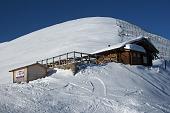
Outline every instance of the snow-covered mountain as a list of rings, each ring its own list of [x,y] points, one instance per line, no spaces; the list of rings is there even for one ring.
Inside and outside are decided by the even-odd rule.
[[[141,28],[121,20],[105,17],[92,17],[90,18],[86,18],[74,20],[48,27],[43,29],[18,38],[12,41],[0,44],[0,54],[1,58],[0,60],[1,64],[0,67],[1,83],[11,82],[12,78],[8,72],[9,70],[22,65],[33,63],[38,60],[39,60],[57,55],[75,50],[75,51],[79,51],[89,53],[105,48],[109,45],[113,45],[118,43],[140,35],[149,36],[149,34],[155,44],[160,51],[161,48],[164,54],[170,58],[170,42],[162,37],[161,39],[166,41],[168,45],[164,44],[160,44],[154,37],[154,35],[157,39],[156,35],[144,32]],[[164,50],[165,47],[165,53]]]
[[[112,45],[117,43],[120,42],[120,36],[118,36],[118,31],[120,27],[116,25],[116,19],[110,18],[103,18],[99,17],[101,18],[87,18],[70,21],[52,26],[29,34],[18,38],[10,42],[0,44],[0,52],[1,60],[0,58],[1,66],[0,64],[1,73],[0,71],[1,78],[3,82],[11,82],[10,78],[12,78],[10,75],[9,70],[19,66],[27,64],[36,62],[38,60],[58,55],[64,53],[72,51],[79,51],[83,52],[90,53],[108,46],[108,45]]]
[[[22,112],[30,113],[64,113],[81,113],[109,113],[113,112],[118,113],[142,113],[146,112],[153,113],[166,113],[170,112],[170,69],[169,61],[167,70],[163,69],[164,62],[160,60],[155,61],[154,66],[150,68],[146,68],[142,66],[134,66],[112,63],[98,66],[96,65],[89,65],[74,76],[72,74],[68,69],[67,71],[56,69],[58,71],[52,75],[52,76],[33,81],[27,84],[12,84],[12,75],[8,71],[14,68],[33,63],[39,60],[72,51],[78,51],[87,53],[91,53],[104,48],[109,45],[113,45],[141,35],[148,37],[161,52],[160,56],[167,59],[170,58],[170,44],[169,40],[153,34],[145,32],[140,28],[124,21],[112,18],[100,17],[93,17],[89,18],[86,18],[74,20],[51,26],[18,38],[12,41],[3,43],[0,44],[0,85],[0,113],[24,113]]]

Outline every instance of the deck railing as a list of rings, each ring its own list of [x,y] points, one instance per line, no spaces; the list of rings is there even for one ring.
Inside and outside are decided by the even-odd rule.
[[[79,52],[74,51],[70,52],[63,54],[53,57],[45,59],[38,61],[36,62],[44,65],[47,67],[51,67],[53,68],[60,65],[64,65],[76,63],[87,63],[85,64],[91,63],[95,63],[96,58],[95,56],[91,54]]]

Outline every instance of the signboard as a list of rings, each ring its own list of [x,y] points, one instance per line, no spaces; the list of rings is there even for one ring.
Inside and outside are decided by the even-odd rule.
[[[20,70],[16,71],[16,78],[20,78],[25,76],[25,69]]]

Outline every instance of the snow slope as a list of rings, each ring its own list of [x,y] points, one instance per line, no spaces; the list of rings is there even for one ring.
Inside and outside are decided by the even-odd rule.
[[[92,53],[98,50],[105,48],[109,45],[115,45],[123,41],[128,40],[134,36],[123,36],[119,33],[125,29],[117,24],[117,19],[101,17],[93,17],[91,18],[85,18],[71,21],[55,25],[29,34],[9,42],[1,43],[0,46],[0,100],[0,113],[170,113],[170,63],[168,62],[167,70],[163,69],[164,60],[160,60],[154,61],[154,66],[150,68],[146,68],[142,66],[132,66],[115,63],[111,63],[99,66],[93,65],[89,65],[74,76],[70,70],[61,70],[57,69],[51,76],[41,79],[33,81],[27,84],[12,84],[12,76],[8,71],[11,69],[32,63],[42,59],[50,57],[75,50],[83,52]],[[169,49],[169,46],[165,47]]]
[[[26,64],[33,63],[39,60],[57,55],[72,51],[77,51],[90,53],[108,46],[108,45],[112,45],[117,43],[120,42],[120,38],[118,35],[118,30],[120,29],[116,24],[116,20],[112,18],[96,17],[94,18],[87,18],[75,20],[56,25],[37,31],[21,37],[10,42],[2,44],[0,44],[0,57],[1,55],[0,64],[1,62],[0,69],[1,69],[0,74],[1,83],[8,83],[12,81],[12,80],[8,71],[19,66],[22,66]]]
[[[134,38],[133,36],[146,34],[147,33],[141,34],[142,30],[140,28],[124,21],[119,20],[117,19],[105,17],[92,17],[90,18],[86,18],[74,20],[55,25],[51,26],[18,38],[12,41],[0,44],[0,57],[1,55],[0,64],[0,80],[1,80],[0,84],[8,83],[12,82],[12,78],[10,73],[8,71],[14,68],[22,66],[36,62],[36,61],[68,52],[73,51],[78,51],[83,52],[92,53],[98,50],[105,48],[109,45],[114,45],[120,42],[128,40]],[[170,43],[169,46],[165,48],[168,55],[168,49],[170,52]],[[122,35],[122,32],[129,35],[131,33],[131,35],[129,36]],[[135,31],[135,33],[132,33],[129,31]],[[156,45],[161,45],[156,42],[155,41]],[[162,44],[163,47],[166,44]]]
[[[87,66],[87,68],[83,69],[74,77],[70,70],[65,71],[57,69],[57,72],[50,76],[45,78],[33,81],[28,84],[8,84],[0,86],[0,112],[3,113],[169,113],[170,111],[170,64],[167,70],[165,70],[160,66],[161,62],[159,60],[159,63],[155,63],[156,65],[149,69],[142,66],[134,66],[126,65],[115,63],[111,63],[104,65],[97,66],[93,65]]]

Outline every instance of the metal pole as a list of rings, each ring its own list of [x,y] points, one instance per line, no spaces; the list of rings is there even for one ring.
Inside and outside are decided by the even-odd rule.
[[[167,61],[165,59],[165,71],[166,69]]]

